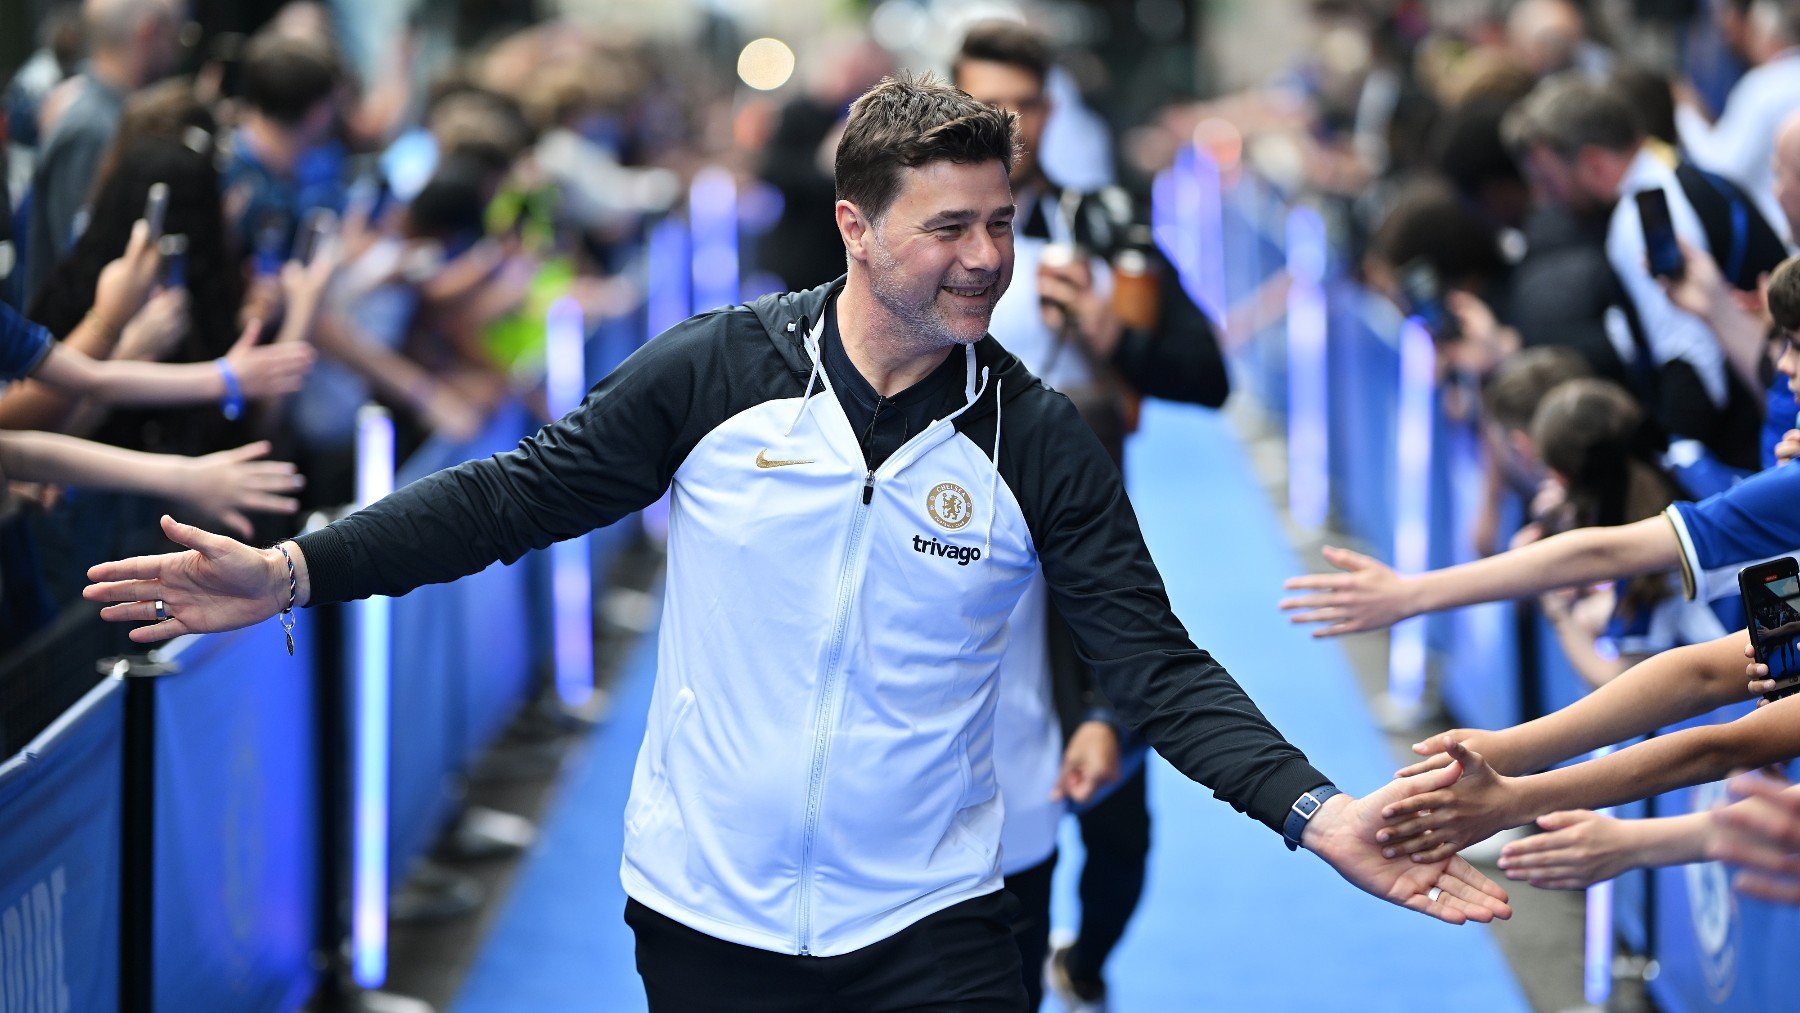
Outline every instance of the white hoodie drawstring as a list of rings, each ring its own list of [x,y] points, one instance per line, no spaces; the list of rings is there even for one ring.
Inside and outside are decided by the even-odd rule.
[[[991,556],[991,535],[999,480],[998,463],[1001,435],[1002,388],[1003,378],[996,377],[994,383],[996,402],[995,433],[991,460],[990,491],[983,551],[984,557]]]
[[[801,399],[800,405],[784,436],[790,436],[807,410],[816,383],[822,368],[822,357],[817,346],[814,332],[809,332],[803,343],[813,362],[807,385]],[[787,326],[790,333],[796,329],[796,323],[790,322]]]

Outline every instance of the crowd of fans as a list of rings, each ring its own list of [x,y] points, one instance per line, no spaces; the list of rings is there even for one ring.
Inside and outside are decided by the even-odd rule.
[[[0,554],[0,644],[22,646],[74,598],[86,566],[118,553],[149,550],[160,511],[262,540],[293,532],[300,513],[343,505],[352,497],[354,414],[370,399],[390,407],[402,429],[401,454],[433,434],[466,441],[503,400],[535,396],[547,306],[565,295],[577,299],[591,329],[628,316],[642,303],[634,268],[647,218],[670,208],[688,176],[731,140],[708,136],[705,118],[729,89],[647,45],[556,22],[527,27],[429,64],[412,32],[393,41],[377,77],[358,76],[325,4],[291,2],[251,36],[202,32],[179,0],[93,0],[55,5],[39,23],[41,47],[6,85],[5,201],[0,203],[0,364],[11,383],[0,402],[0,468],[6,492]]]
[[[1444,409],[1481,428],[1486,462],[1486,510],[1474,533],[1483,560],[1407,577],[1358,552],[1325,550],[1338,572],[1293,578],[1284,608],[1325,636],[1381,628],[1406,617],[1470,603],[1534,597],[1592,695],[1561,711],[1502,731],[1456,730],[1421,742],[1411,776],[1457,763],[1459,781],[1391,806],[1390,850],[1434,858],[1536,822],[1537,835],[1515,834],[1499,854],[1506,875],[1544,887],[1581,888],[1629,869],[1721,858],[1744,864],[1738,888],[1757,897],[1800,902],[1800,792],[1778,770],[1800,752],[1800,703],[1782,696],[1750,644],[1737,569],[1800,549],[1795,389],[1800,389],[1800,260],[1790,257],[1800,226],[1800,4],[1770,0],[1719,0],[1698,11],[1618,8],[1559,0],[1522,0],[1509,4],[1313,3],[1317,43],[1311,66],[1281,85],[1169,112],[1161,129],[1229,137],[1252,166],[1337,208],[1364,284],[1432,332]],[[1761,767],[1732,781],[1733,805],[1712,814],[1626,821],[1593,811]],[[1750,716],[1672,733],[1553,771],[1546,768],[1769,693]]]

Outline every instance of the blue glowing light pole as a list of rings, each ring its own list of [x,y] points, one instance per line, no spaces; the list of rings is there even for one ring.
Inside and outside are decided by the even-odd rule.
[[[1193,284],[1190,290],[1200,308],[1216,323],[1222,321],[1227,310],[1223,246],[1224,229],[1220,171],[1210,155],[1191,144],[1178,151],[1171,175],[1175,203],[1174,216],[1185,255],[1177,258]]]
[[[696,174],[689,191],[689,216],[692,235],[692,264],[693,308],[696,313],[736,304],[740,296],[738,205],[736,180],[728,170],[718,167],[707,167]]]
[[[391,599],[374,596],[354,604],[355,664],[353,692],[352,937],[352,974],[358,985],[373,990],[384,983],[387,967],[389,786],[391,733],[391,670],[392,648]],[[394,427],[387,410],[372,404],[360,409],[357,416],[356,503],[364,507],[393,491],[395,467]]]
[[[689,246],[689,235],[686,223],[673,215],[663,219],[650,229],[646,241],[645,268],[647,341],[687,318],[692,312]]]
[[[589,537],[584,535],[551,545],[553,637],[555,683],[560,699],[572,708],[586,704],[593,692],[593,588]],[[573,297],[563,297],[549,308],[546,323],[546,399],[551,416],[559,417],[578,407],[586,391],[585,330],[582,309]]]
[[[1435,350],[1428,330],[1418,318],[1407,318],[1399,335],[1399,385],[1396,436],[1394,568],[1403,573],[1419,573],[1430,569],[1431,464],[1435,403]],[[1390,635],[1389,678],[1386,703],[1390,720],[1401,725],[1415,723],[1423,708],[1427,674],[1426,617],[1419,616],[1395,624]]]
[[[1300,206],[1288,214],[1286,225],[1287,270],[1291,281],[1287,298],[1288,456],[1288,495],[1290,516],[1304,529],[1322,528],[1327,518],[1329,494],[1327,305],[1324,280],[1327,264],[1326,226],[1315,210]]]

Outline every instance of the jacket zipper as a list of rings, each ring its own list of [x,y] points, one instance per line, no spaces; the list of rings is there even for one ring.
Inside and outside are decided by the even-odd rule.
[[[814,854],[829,732],[829,720],[838,685],[842,655],[851,615],[850,607],[854,592],[852,579],[861,538],[868,515],[874,487],[874,472],[871,468],[866,474],[862,491],[862,506],[856,510],[838,580],[837,606],[826,671],[826,681],[821,690],[815,716],[815,734],[803,834],[800,898],[799,955],[810,956],[811,933],[810,924]]]

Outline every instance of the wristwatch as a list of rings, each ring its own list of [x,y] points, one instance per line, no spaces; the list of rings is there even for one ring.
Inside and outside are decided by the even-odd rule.
[[[1329,798],[1342,793],[1331,784],[1325,784],[1302,794],[1292,805],[1283,825],[1283,838],[1289,850],[1298,850],[1307,825]]]

